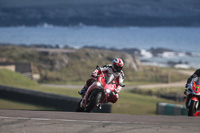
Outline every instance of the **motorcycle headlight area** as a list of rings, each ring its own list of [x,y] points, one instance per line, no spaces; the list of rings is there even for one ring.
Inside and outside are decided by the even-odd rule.
[[[95,84],[99,87],[103,87],[100,82],[98,82]]]
[[[109,93],[107,94],[111,93],[111,90],[109,89],[104,90],[107,92],[105,93]]]

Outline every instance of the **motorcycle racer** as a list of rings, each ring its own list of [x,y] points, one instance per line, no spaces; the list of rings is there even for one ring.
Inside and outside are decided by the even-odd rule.
[[[190,76],[189,77],[187,80],[187,82],[185,86],[185,88],[187,88],[189,84],[190,82],[191,84],[192,79],[196,77],[200,77],[200,69],[198,69]],[[187,108],[188,108],[187,104],[188,106],[188,100],[190,97],[191,96],[186,96],[186,97],[185,101],[187,101],[185,103]],[[186,95],[187,89],[185,89],[184,94]]]
[[[114,75],[114,79],[116,82],[117,83],[123,83],[124,79],[124,74],[122,70],[122,69],[124,65],[124,64],[123,60],[119,58],[115,58],[112,62],[112,64],[106,65],[102,67],[104,68],[101,68],[101,71],[97,70],[97,69],[92,73],[91,78],[87,80],[85,86],[79,91],[77,92],[84,97],[85,93],[91,84],[96,81],[99,74],[101,74],[101,72],[105,74],[107,79],[109,77],[113,74]],[[122,88],[121,86],[117,84],[115,91],[115,95],[112,96],[114,97],[112,97],[110,102],[115,103],[116,103],[119,97],[118,93],[120,92]]]

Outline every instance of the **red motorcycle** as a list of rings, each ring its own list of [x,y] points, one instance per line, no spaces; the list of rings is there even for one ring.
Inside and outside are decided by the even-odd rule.
[[[108,103],[111,99],[114,94],[116,93],[115,89],[117,84],[114,79],[114,75],[109,75],[111,76],[106,75],[101,72],[101,69],[98,65],[97,67],[97,71],[98,69],[101,73],[98,77],[96,81],[88,88],[85,94],[86,95],[82,95],[82,98],[78,104],[77,112],[91,112],[94,108],[98,107],[100,109],[102,108],[102,104],[104,103]],[[123,87],[126,85],[122,84],[118,84]]]
[[[191,83],[187,86],[187,88],[184,93],[187,97],[186,100],[186,104],[188,115],[189,116],[194,116],[197,111],[199,110],[200,106],[199,107],[200,95],[200,77],[197,77],[193,78]]]

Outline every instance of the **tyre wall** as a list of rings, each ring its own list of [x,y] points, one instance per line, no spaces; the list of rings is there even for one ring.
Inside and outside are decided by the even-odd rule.
[[[172,104],[167,103],[163,103],[159,102],[157,105],[157,115],[187,115],[186,107],[182,105]]]

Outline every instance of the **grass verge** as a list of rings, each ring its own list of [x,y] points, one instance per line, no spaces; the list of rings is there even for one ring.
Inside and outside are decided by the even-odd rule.
[[[119,95],[120,98],[119,99],[117,103],[113,104],[112,109],[112,113],[122,114],[126,114],[143,115],[155,115],[156,113],[156,106],[158,102],[175,103],[175,102],[168,100],[160,98],[154,96],[150,96],[139,94],[132,93],[129,91],[121,91]]]
[[[2,99],[0,97],[0,108],[3,109],[16,109],[31,110],[56,110],[53,108],[49,108],[36,105],[35,105],[24,103],[13,101]]]

